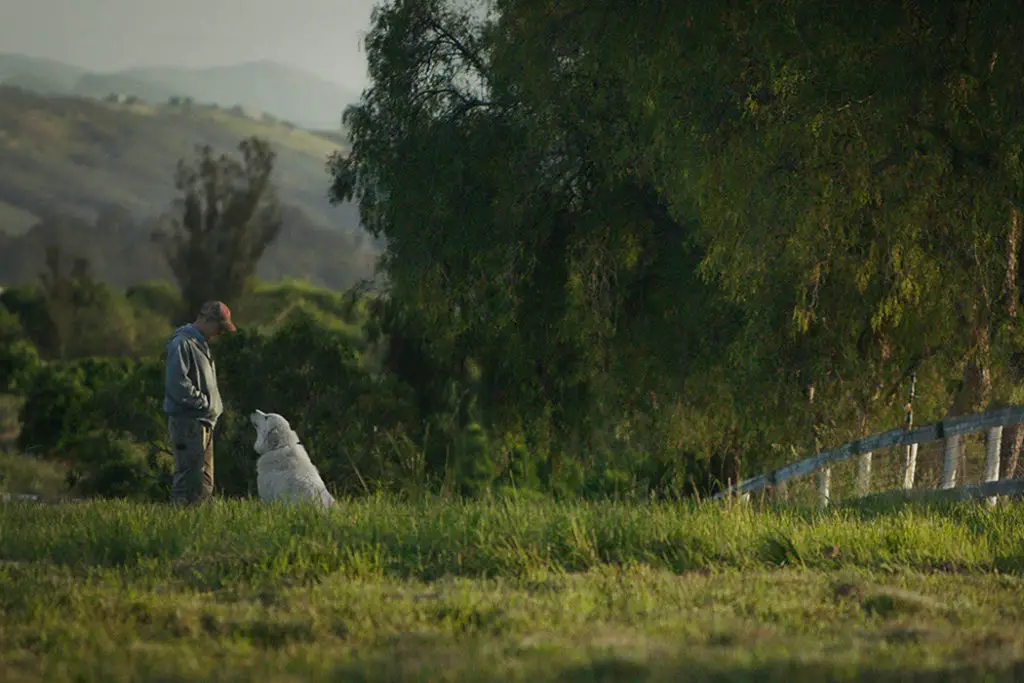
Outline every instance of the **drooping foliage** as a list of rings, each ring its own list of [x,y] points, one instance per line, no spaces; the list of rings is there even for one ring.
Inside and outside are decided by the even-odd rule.
[[[533,433],[532,449],[549,444],[541,470],[606,459],[611,474],[617,460],[655,456],[660,466],[715,454],[745,457],[749,467],[769,464],[775,443],[807,448],[899,423],[908,378],[918,376],[918,415],[924,420],[1010,398],[1018,382],[1016,318],[1022,283],[1017,265],[1020,246],[1022,58],[1015,2],[825,4],[802,0],[779,3],[608,3],[505,0],[473,6],[442,0],[398,0],[379,5],[366,44],[372,85],[346,114],[353,151],[332,161],[335,199],[357,197],[365,224],[389,245],[383,262],[396,300],[419,311],[433,361],[451,368],[476,367],[480,381],[461,380],[493,434]]]

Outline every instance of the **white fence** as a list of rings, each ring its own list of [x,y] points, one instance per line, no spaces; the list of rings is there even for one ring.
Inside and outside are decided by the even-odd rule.
[[[893,489],[936,489],[950,492],[940,496],[944,498],[988,497],[992,504],[998,495],[1024,495],[1024,482],[999,480],[1004,448],[1003,429],[1024,423],[1024,405],[1012,405],[983,413],[950,419],[917,428],[899,428],[844,444],[839,447],[745,480],[716,494],[715,499],[738,496],[745,498],[756,492],[772,490],[776,498],[788,500],[793,492],[791,482],[812,473],[817,474],[813,491],[802,491],[812,494],[821,507],[843,498],[850,499]],[[851,459],[857,460],[855,470],[848,470],[840,483],[833,476],[833,469],[838,464]]]

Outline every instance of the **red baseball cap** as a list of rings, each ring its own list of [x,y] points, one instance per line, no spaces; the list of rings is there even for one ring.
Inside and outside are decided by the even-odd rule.
[[[226,332],[235,332],[237,329],[231,319],[231,312],[227,305],[220,301],[209,301],[204,303],[200,311],[201,316],[208,319],[217,321]]]

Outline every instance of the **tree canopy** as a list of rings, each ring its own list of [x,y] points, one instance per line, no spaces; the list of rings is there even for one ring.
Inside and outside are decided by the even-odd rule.
[[[825,3],[797,0],[775,3],[609,3],[509,0],[472,4],[443,0],[395,0],[378,6],[366,44],[372,85],[346,114],[352,152],[332,159],[334,199],[358,198],[364,224],[387,243],[384,265],[394,298],[419,312],[436,362],[478,369],[477,407],[491,429],[504,434],[525,424],[560,441],[548,464],[558,469],[558,453],[594,457],[739,455],[756,466],[768,464],[774,443],[808,447],[898,425],[910,373],[918,376],[918,413],[925,419],[1012,397],[1019,380],[1017,316],[1024,282],[1019,271],[1024,63],[1017,3]]]

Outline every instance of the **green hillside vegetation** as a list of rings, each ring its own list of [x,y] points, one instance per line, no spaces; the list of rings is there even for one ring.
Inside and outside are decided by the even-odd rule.
[[[16,88],[0,87],[0,201],[40,217],[56,213],[92,218],[97,208],[116,204],[139,216],[163,212],[174,195],[171,174],[179,158],[190,155],[197,144],[208,144],[217,149],[232,149],[242,137],[256,135],[270,140],[278,154],[277,179],[282,200],[307,212],[316,226],[356,232],[359,221],[352,206],[333,208],[327,201],[325,165],[328,155],[340,149],[338,142],[274,120],[256,120],[238,109],[228,111],[210,106],[103,102],[71,97],[46,97]]]
[[[325,165],[329,154],[340,149],[340,138],[330,139],[270,118],[252,118],[240,109],[227,110],[192,104],[185,100],[159,106],[35,94],[21,89],[0,87],[0,233],[7,233],[0,256],[0,284],[34,280],[40,270],[46,243],[56,243],[69,253],[89,257],[98,276],[122,287],[170,274],[148,236],[157,218],[169,210],[174,199],[173,172],[178,159],[190,157],[199,143],[229,153],[242,138],[255,135],[269,140],[277,154],[274,176],[285,212],[285,231],[263,260],[259,274],[269,280],[285,276],[306,277],[316,284],[343,288],[370,274],[377,248],[363,233],[353,204],[329,205]]]
[[[0,232],[0,285],[35,282],[45,265],[45,249],[50,244],[58,245],[69,257],[78,256],[88,259],[96,277],[121,289],[155,279],[171,281],[173,276],[158,247],[151,239],[147,224],[137,224],[128,219],[122,224],[118,218],[119,212],[109,212],[93,223],[60,216],[40,223],[23,235],[11,238]],[[267,249],[255,273],[264,280],[275,281],[284,278],[297,278],[318,286],[334,289],[344,289],[371,275],[376,254],[362,236],[312,227],[305,215],[292,207],[284,207],[285,222],[280,237]]]

